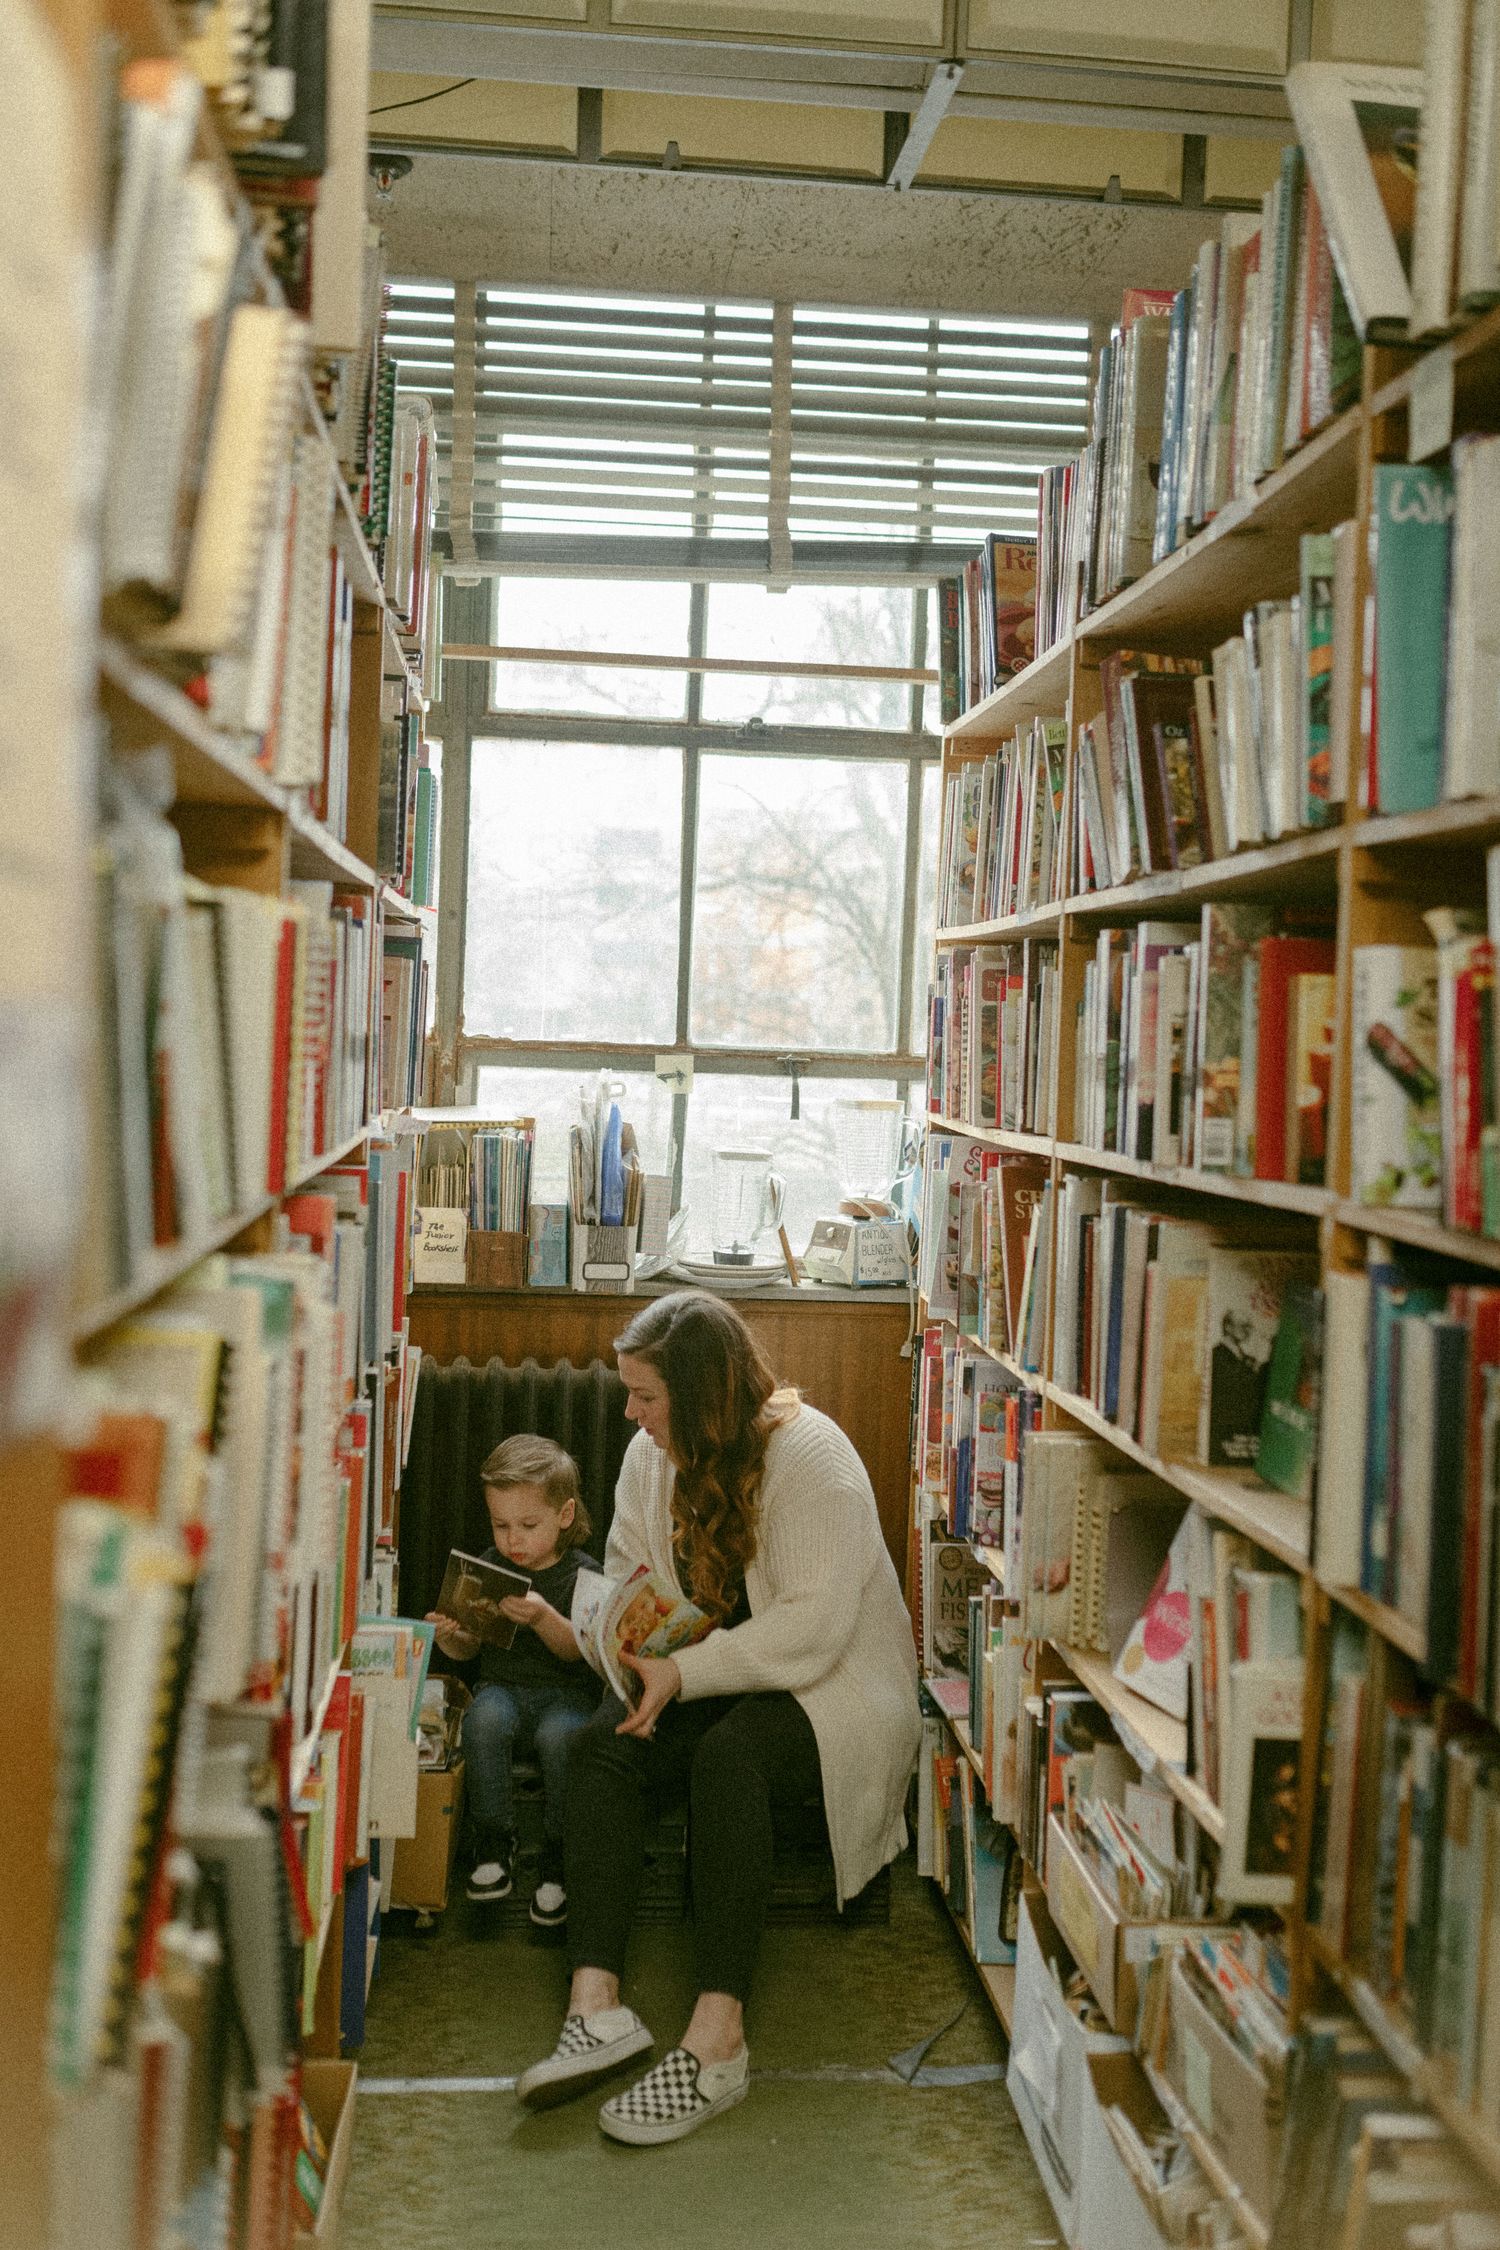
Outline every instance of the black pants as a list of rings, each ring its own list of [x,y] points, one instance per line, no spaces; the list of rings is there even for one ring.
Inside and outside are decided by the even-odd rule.
[[[819,1755],[812,1725],[792,1694],[776,1692],[668,1704],[648,1740],[616,1734],[625,1707],[610,1694],[570,1742],[566,1824],[566,1863],[571,1964],[621,1974],[642,1880],[648,1816],[661,1805],[689,1795],[697,1989],[747,1999],[772,1888],[772,1804],[805,1801],[822,1787]]]

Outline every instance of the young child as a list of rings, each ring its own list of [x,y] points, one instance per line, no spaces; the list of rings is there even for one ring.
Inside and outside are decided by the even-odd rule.
[[[479,1657],[479,1684],[463,1721],[462,1738],[478,1853],[466,1895],[482,1903],[502,1900],[512,1891],[515,1844],[511,1775],[512,1755],[533,1746],[544,1778],[544,1838],[538,1884],[528,1911],[538,1929],[558,1929],[566,1919],[562,1851],[568,1740],[599,1703],[598,1683],[582,1658],[568,1618],[578,1570],[599,1567],[582,1548],[590,1533],[574,1462],[560,1446],[541,1436],[520,1435],[501,1442],[480,1471],[494,1542],[484,1558],[523,1570],[532,1578],[531,1590],[500,1605],[519,1628],[509,1649],[480,1642],[441,1613],[432,1613],[438,1647],[457,1662]]]

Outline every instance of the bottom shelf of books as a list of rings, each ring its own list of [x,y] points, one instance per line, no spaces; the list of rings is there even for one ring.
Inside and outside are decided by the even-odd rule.
[[[1389,1595],[1421,1573],[1422,1607],[1364,1595],[1346,1531],[1366,1518],[1367,1467],[1330,1454],[1310,1564],[1250,1537],[1254,1493],[1230,1523],[1099,1432],[1063,1415],[1041,1386],[945,1326],[929,1329],[918,1392],[911,1586],[926,1718],[918,1797],[919,1868],[937,1882],[1011,2040],[1008,2086],[1070,2250],[1186,2242],[1379,2250],[1500,2250],[1500,1758],[1487,1603],[1466,1587],[1458,1537],[1412,1556],[1413,1502],[1393,1490]],[[1425,1321],[1472,1334],[1487,1291],[1426,1302],[1407,1289],[1400,1304],[1406,1334]],[[1348,1410],[1335,1390],[1323,1418],[1323,1443]],[[1381,1274],[1360,1277],[1366,1317],[1372,1294],[1397,1286]]]

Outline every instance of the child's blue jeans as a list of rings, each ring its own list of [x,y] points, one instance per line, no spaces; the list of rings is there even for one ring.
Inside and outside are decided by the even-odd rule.
[[[541,1769],[544,1795],[544,1847],[548,1861],[559,1860],[563,1835],[568,1749],[571,1738],[596,1709],[600,1692],[592,1674],[585,1672],[578,1685],[546,1686],[509,1685],[490,1682],[479,1687],[463,1719],[462,1732],[468,1802],[483,1858],[515,1829],[512,1783],[512,1757],[533,1748]]]

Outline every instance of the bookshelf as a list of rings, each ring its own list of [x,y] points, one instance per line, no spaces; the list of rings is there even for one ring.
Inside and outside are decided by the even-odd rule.
[[[1336,651],[1353,680],[1347,737],[1332,747],[1346,781],[1336,821],[1172,873],[1044,900],[1009,916],[939,928],[937,950],[1055,942],[1059,968],[1049,1088],[1056,1131],[1016,1132],[933,1112],[928,1129],[1034,1160],[1052,1191],[1053,1228],[1038,1250],[1047,1274],[1047,1317],[1036,1371],[946,1320],[946,1343],[997,1365],[1039,1399],[1042,1430],[1085,1432],[1180,1493],[1202,1517],[1250,1540],[1259,1560],[1294,1574],[1300,1588],[1307,1656],[1295,1895],[1283,1914],[1296,2006],[1311,2006],[1333,1986],[1497,2191],[1500,2187],[1500,2120],[1461,2098],[1453,2061],[1424,2051],[1405,2015],[1378,1991],[1368,1968],[1381,1770],[1379,1741],[1366,1742],[1352,1836],[1347,1943],[1332,1949],[1309,1919],[1310,1849],[1321,1783],[1317,1750],[1331,1646],[1352,1620],[1363,1631],[1369,1720],[1412,1693],[1429,1655],[1427,1631],[1389,1601],[1336,1577],[1314,1550],[1312,1510],[1245,1472],[1157,1456],[1056,1377],[1059,1202],[1068,1179],[1106,1178],[1161,1212],[1214,1221],[1231,1206],[1252,1229],[1258,1214],[1304,1243],[1324,1278],[1355,1272],[1387,1245],[1445,1282],[1488,1284],[1500,1268],[1500,1240],[1449,1225],[1436,1212],[1363,1204],[1353,1193],[1352,957],[1356,946],[1411,941],[1424,908],[1484,902],[1484,853],[1500,839],[1500,797],[1470,797],[1399,815],[1360,810],[1360,647]],[[1218,899],[1256,900],[1289,919],[1316,905],[1334,929],[1336,956],[1327,1165],[1322,1182],[1279,1181],[1156,1164],[1072,1139],[1073,1083],[1084,972],[1099,933],[1158,917],[1182,919]],[[1354,634],[1363,616],[1375,468],[1406,457],[1409,408],[1421,387],[1451,382],[1453,434],[1500,429],[1500,311],[1481,317],[1425,354],[1366,349],[1359,400],[1169,557],[1073,626],[1052,648],[945,728],[944,778],[995,754],[1036,716],[1065,718],[1062,830],[1072,818],[1080,728],[1100,715],[1099,664],[1114,649],[1206,658],[1254,602],[1297,591],[1301,536],[1355,522]],[[1105,1658],[1053,1642],[1049,1651],[1116,1721],[1123,1743],[1216,1846],[1225,1840],[1225,1811],[1188,1767],[1188,1729],[1122,1687]],[[1154,2063],[1150,2083],[1252,2243],[1268,2239],[1218,2146]],[[1465,1727],[1487,1726],[1482,1687],[1465,1696],[1439,1682],[1438,1705]],[[973,1753],[968,1728],[944,1716],[966,1755]]]
[[[177,2236],[179,2199],[211,2193],[222,2214],[181,2221],[225,2244],[303,2239],[290,2198],[302,2056],[340,2053],[343,1841],[362,1864],[370,1761],[338,1763],[372,1691],[350,1672],[361,1613],[390,1607],[406,1356],[403,1154],[379,1111],[382,960],[387,927],[433,944],[437,919],[399,887],[413,850],[381,801],[397,727],[415,800],[427,552],[418,517],[408,607],[397,612],[388,525],[376,501],[383,434],[373,414],[335,414],[357,391],[358,334],[335,344],[321,325],[316,279],[299,329],[261,243],[222,110],[205,97],[190,133],[195,182],[233,243],[218,356],[192,331],[193,394],[202,414],[195,474],[172,485],[175,579],[106,566],[111,482],[123,457],[163,474],[106,382],[57,384],[50,412],[106,490],[89,496],[75,471],[36,512],[38,581],[105,588],[90,630],[63,604],[44,638],[20,608],[28,694],[75,722],[64,744],[38,731],[35,819],[59,857],[35,903],[26,866],[16,889],[31,941],[12,950],[31,998],[77,1012],[87,1166],[75,1250],[58,1293],[55,1429],[0,1446],[18,1610],[5,1677],[26,1771],[7,1786],[19,1928],[0,1995],[15,2028],[12,2133],[0,2165],[0,2199],[17,2239],[57,2246]],[[75,173],[74,253],[104,306],[112,267],[102,158],[134,97],[121,173],[150,139],[147,87],[188,86],[184,14],[156,0],[21,0],[61,34],[74,122],[55,126],[58,166]],[[194,1670],[166,1630],[140,1670],[99,1675],[130,1691],[81,1704],[79,1575],[66,1575],[67,1541],[92,1536],[146,1558],[109,1615],[147,1608],[170,1582]],[[219,2010],[186,1995],[188,2031],[162,2029],[168,1917],[187,1911],[270,2008],[237,2090],[238,2049],[200,2068],[192,2041],[218,2035]],[[364,72],[327,89],[355,192],[324,191],[316,223],[325,259],[365,273],[365,305],[379,322],[379,285],[364,207]],[[230,519],[257,517],[244,539],[254,605],[171,648],[163,640],[215,496],[228,505],[212,560],[230,574]],[[140,1795],[120,1799],[119,1897],[76,1784],[81,1730],[54,1762],[57,1694],[115,1768],[141,1744]],[[212,458],[240,312],[283,341],[264,418],[237,411],[223,469]],[[77,1944],[78,1895],[98,1883],[108,1991],[91,2015],[56,1961]],[[190,2076],[215,2089],[225,2064],[224,2109],[209,2119],[211,2170],[166,2169]],[[153,1017],[122,1014],[124,941],[136,909],[152,934]],[[191,1856],[252,1870],[231,1918],[184,1887]],[[320,2120],[347,2150],[354,2072],[323,2067]],[[184,152],[165,140],[152,154],[153,215],[171,212]],[[275,1902],[298,1855],[308,1889],[304,1944]],[[330,2174],[317,2239],[337,2232],[342,2175]],[[134,1351],[180,1359],[156,1389]],[[64,569],[45,545],[52,528],[74,538]],[[192,1399],[185,1354],[213,1376]],[[133,98],[119,73],[154,63]],[[126,1665],[103,1626],[101,1663]],[[109,1484],[145,1461],[148,1484]]]

